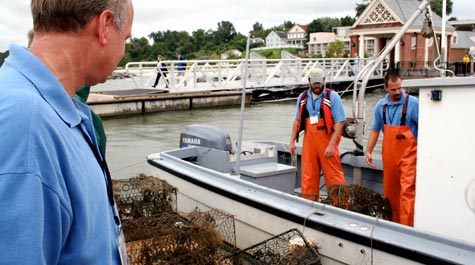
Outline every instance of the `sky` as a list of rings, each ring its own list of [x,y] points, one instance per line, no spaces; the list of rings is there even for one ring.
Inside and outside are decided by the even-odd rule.
[[[307,24],[320,17],[335,17],[354,16],[356,3],[361,3],[361,0],[198,0],[132,0],[134,5],[135,13],[132,35],[137,38],[146,37],[152,32],[169,30],[188,31],[190,34],[197,29],[216,30],[218,22],[227,21],[232,23],[237,31],[245,35],[251,30],[255,22],[261,23],[265,29],[282,24],[285,21],[291,21],[300,24]],[[32,28],[32,21],[29,0],[0,0],[0,52],[7,50],[9,43],[13,42],[25,46],[27,42],[27,31]],[[475,19],[475,9],[473,5],[473,0],[453,0],[453,11],[451,15],[460,19]]]

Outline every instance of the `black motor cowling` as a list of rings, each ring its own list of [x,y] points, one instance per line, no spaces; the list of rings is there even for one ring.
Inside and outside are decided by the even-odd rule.
[[[202,124],[193,124],[186,126],[184,131],[180,135],[180,148],[191,146],[198,146],[207,147],[215,149],[227,151],[232,152],[232,146],[230,137],[228,133],[216,127],[210,125]]]

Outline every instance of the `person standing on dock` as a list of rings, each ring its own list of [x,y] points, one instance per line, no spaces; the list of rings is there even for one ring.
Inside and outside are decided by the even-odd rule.
[[[468,73],[470,76],[470,57],[467,52],[462,59],[463,61],[463,73],[465,77]]]
[[[131,0],[31,0],[34,30],[34,37],[29,49],[13,44],[9,47],[10,54],[0,69],[0,201],[0,235],[1,264],[119,264],[128,262],[118,213],[113,194],[110,173],[94,132],[91,109],[72,96],[84,85],[90,86],[105,82],[125,53],[125,42],[130,37],[134,11]]]
[[[321,68],[311,69],[308,75],[309,85],[310,89],[301,93],[298,98],[296,116],[293,123],[292,132],[290,140],[290,151],[291,155],[296,155],[296,147],[295,143],[298,139],[299,133],[304,130],[304,138],[302,148],[302,166],[301,171],[302,197],[318,201],[320,188],[320,172],[323,171],[325,182],[327,188],[335,184],[346,184],[341,164],[338,146],[341,138],[343,126],[346,118],[340,96],[335,92],[329,89],[325,88],[325,73]]]
[[[185,59],[181,52],[177,52],[176,54],[177,60],[179,60],[178,64],[177,65],[177,70],[178,72],[177,77],[183,76],[183,77],[185,76],[186,64],[186,63],[182,61]],[[186,88],[187,83],[185,78],[183,81],[183,84]]]
[[[391,204],[392,214],[392,221],[409,226],[413,226],[414,213],[416,170],[417,143],[418,123],[419,103],[417,98],[406,94],[401,86],[401,77],[396,73],[389,73],[385,76],[384,83],[384,87],[388,94],[376,104],[372,128],[368,140],[366,152],[366,158],[367,162],[371,167],[377,168],[372,159],[372,153],[378,140],[380,131],[384,133],[382,148],[383,169],[384,177],[384,196],[388,198]]]
[[[186,63],[182,62],[178,62],[177,66],[178,76],[184,76],[185,73],[184,72],[186,69]],[[182,61],[184,60],[184,58],[179,51],[176,55],[177,59],[177,60]]]
[[[358,53],[355,52],[354,54],[353,61],[353,69],[354,75],[358,75],[358,73],[359,73],[361,69],[361,65],[362,61],[358,54]]]
[[[155,70],[157,74],[153,87],[155,88],[158,84],[161,77],[162,76],[164,77],[165,85],[166,88],[168,88],[168,83],[166,79],[168,70],[164,62],[162,62],[163,59],[161,55],[158,55],[157,58],[157,65]]]

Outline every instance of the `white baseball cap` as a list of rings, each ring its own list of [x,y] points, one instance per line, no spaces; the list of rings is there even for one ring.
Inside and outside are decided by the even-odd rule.
[[[313,68],[315,69],[311,69],[308,75],[308,77],[311,83],[323,83],[324,79],[325,79],[325,75],[324,71],[320,68]]]

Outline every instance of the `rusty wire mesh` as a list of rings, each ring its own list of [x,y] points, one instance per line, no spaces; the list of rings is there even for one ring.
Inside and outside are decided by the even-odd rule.
[[[188,220],[197,225],[205,225],[205,226],[209,223],[213,224],[214,229],[219,233],[223,241],[231,248],[235,248],[236,243],[235,221],[234,216],[219,210],[215,209],[204,212],[200,212],[198,208],[196,210],[186,215]]]
[[[320,264],[320,258],[318,253],[313,246],[309,243],[298,229],[292,229],[248,248],[247,248],[234,253],[221,259],[219,264],[248,265],[262,265],[266,264],[279,265],[316,265]]]
[[[199,217],[200,221],[190,221],[176,214],[172,215],[165,213],[155,218],[149,218],[128,224],[128,230],[124,225],[124,233],[130,236],[126,236],[126,240],[133,240],[128,242],[127,249],[129,254],[130,264],[214,264],[222,255],[221,249],[223,244],[222,237],[211,220],[204,220],[208,217],[204,214]]]
[[[113,186],[115,198],[118,206],[121,218],[124,221],[130,219],[135,219],[145,217],[156,216],[164,212],[176,212],[177,206],[177,192],[176,188],[170,185],[165,181],[148,175],[140,174],[135,177],[127,179],[113,180]]]
[[[363,214],[387,220],[391,220],[392,214],[391,206],[389,200],[377,192],[359,185],[354,184],[348,185],[334,184],[328,188],[328,197],[322,200],[323,203],[329,204]]]
[[[160,179],[141,174],[136,177],[124,180],[114,180],[113,182],[116,199],[122,219],[124,232],[130,264],[212,264],[230,252],[234,250],[236,239],[234,217],[218,210],[203,212],[196,210],[190,213],[179,215],[176,211],[177,200],[176,189]],[[229,243],[226,246],[223,240]]]

